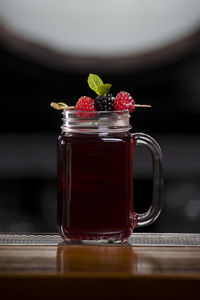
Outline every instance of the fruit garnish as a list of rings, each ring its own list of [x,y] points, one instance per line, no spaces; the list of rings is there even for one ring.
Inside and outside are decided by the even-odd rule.
[[[93,112],[96,111],[111,111],[128,110],[130,113],[134,111],[136,107],[151,107],[150,105],[136,104],[134,100],[131,95],[127,92],[123,91],[119,92],[115,98],[109,92],[112,85],[109,83],[104,84],[101,78],[96,74],[90,73],[87,80],[89,86],[98,96],[94,99],[86,96],[82,96],[77,102],[75,107],[73,106],[69,106],[62,102],[56,103],[52,101],[51,106],[58,110],[67,110],[74,109],[77,111]]]
[[[88,83],[89,87],[99,96],[102,96],[108,94],[112,85],[108,83],[104,84],[101,78],[96,74],[94,74],[90,73],[88,77]]]
[[[87,118],[91,118],[95,116],[95,114],[94,99],[91,98],[86,96],[82,96],[78,101],[75,106],[76,116],[79,118],[83,118],[83,119]]]
[[[129,110],[129,112],[133,112],[135,109],[135,104],[134,100],[130,94],[124,91],[122,91],[117,94],[117,95],[114,102],[114,110]]]
[[[91,98],[86,96],[82,96],[78,101],[76,104],[75,109],[75,110],[86,111],[95,111],[94,103],[94,99]]]
[[[134,100],[131,95],[128,92],[122,91],[117,94],[117,95],[114,102],[114,110],[129,110],[130,113],[134,111],[136,107],[151,107],[150,105],[136,104]]]
[[[112,94],[109,94],[110,89],[112,85],[108,83],[104,84],[101,78],[96,74],[94,74],[90,73],[88,77],[88,84],[91,89],[98,95],[95,99],[95,109],[98,111],[110,111],[114,110],[114,98]]]
[[[108,95],[98,96],[95,98],[94,106],[95,104],[95,109],[98,111],[113,111],[114,109],[114,103],[115,99],[112,94],[106,94]]]

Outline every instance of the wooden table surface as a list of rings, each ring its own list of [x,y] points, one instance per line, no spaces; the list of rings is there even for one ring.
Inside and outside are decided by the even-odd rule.
[[[0,245],[0,299],[57,299],[61,298],[70,299],[179,299],[200,299],[200,246],[133,246],[129,245],[117,246],[67,245],[14,245]]]

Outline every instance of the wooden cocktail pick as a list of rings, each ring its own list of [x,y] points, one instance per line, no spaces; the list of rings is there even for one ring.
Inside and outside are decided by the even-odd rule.
[[[135,107],[137,107],[150,108],[151,106],[152,105],[141,104],[135,104]]]
[[[55,103],[56,102],[51,102],[51,107],[55,108],[53,109],[62,110],[70,110],[74,109],[74,106],[69,106],[65,103],[61,102]]]
[[[57,110],[73,110],[74,108],[74,106],[69,106],[65,103],[61,102],[55,103],[56,102],[51,102],[51,107],[52,107]],[[152,105],[140,104],[135,104],[135,107],[150,108],[151,106]]]

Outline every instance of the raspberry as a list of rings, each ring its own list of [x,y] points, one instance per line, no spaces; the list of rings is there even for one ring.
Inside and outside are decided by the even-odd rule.
[[[94,117],[94,113],[91,113],[95,111],[94,103],[94,99],[91,98],[86,96],[82,96],[77,102],[75,108],[78,112],[77,111],[77,117],[80,118],[90,118]],[[79,112],[80,111],[85,111],[83,112]]]
[[[91,98],[86,96],[82,96],[78,101],[76,104],[75,109],[75,110],[84,111],[93,111],[95,110],[94,105],[94,99]]]
[[[124,91],[122,91],[118,93],[115,99],[114,106],[114,110],[129,110],[129,112],[133,112],[135,109],[135,103],[133,99],[130,94]]]
[[[106,94],[108,95],[98,96],[95,98],[95,109],[98,111],[113,111],[114,109],[114,101],[115,99],[112,94]]]

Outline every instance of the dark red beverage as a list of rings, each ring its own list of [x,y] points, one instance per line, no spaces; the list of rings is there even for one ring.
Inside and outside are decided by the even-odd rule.
[[[98,133],[63,133],[58,140],[58,227],[63,238],[70,241],[89,240],[106,240],[119,242],[126,241],[130,235],[132,230],[136,225],[136,219],[134,218],[133,205],[133,147],[134,141],[131,137],[129,130],[125,132],[109,133],[104,134]]]

